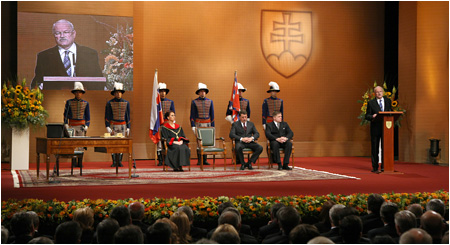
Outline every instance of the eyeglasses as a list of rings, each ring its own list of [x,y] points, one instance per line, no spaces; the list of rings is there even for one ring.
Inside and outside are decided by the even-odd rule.
[[[72,31],[57,32],[54,32],[54,35],[55,37],[63,35],[61,36],[69,36],[73,33],[73,29]]]

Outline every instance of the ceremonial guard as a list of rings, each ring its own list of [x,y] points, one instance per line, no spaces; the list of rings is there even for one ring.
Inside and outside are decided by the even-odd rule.
[[[167,112],[171,111],[175,112],[174,101],[167,98],[166,97],[166,96],[169,92],[170,91],[165,83],[158,83],[158,88],[160,96],[161,103],[163,115],[165,115]],[[158,166],[162,166],[162,160],[161,154],[162,146],[161,142],[158,142],[157,147],[157,152]],[[164,120],[163,123],[166,119],[162,119]]]
[[[202,83],[198,83],[198,89],[195,93],[200,96],[191,102],[191,107],[190,118],[192,130],[196,135],[196,127],[215,127],[214,114],[214,110],[213,101],[205,97],[209,90],[206,85]],[[206,160],[208,156],[204,155],[203,160],[203,165],[210,165]],[[199,160],[197,165],[200,165],[200,155],[198,155]]]
[[[266,129],[266,124],[269,123],[273,121],[272,115],[274,111],[278,111],[282,113],[282,115],[284,115],[283,108],[283,100],[278,98],[277,97],[277,93],[281,91],[280,90],[278,84],[275,82],[271,81],[269,84],[270,88],[266,93],[270,93],[271,97],[264,99],[264,101],[262,107],[262,120],[263,128]]]
[[[246,120],[250,120],[250,107],[249,100],[242,97],[242,93],[244,93],[247,89],[243,87],[244,86],[240,83],[238,83],[239,96],[240,106],[240,110],[243,111],[243,110],[247,111],[248,119]],[[233,109],[232,101],[229,101],[228,108],[227,107],[226,117],[225,119],[231,123],[233,123],[232,116],[232,107]]]
[[[75,95],[75,98],[67,100],[65,105],[64,114],[64,125],[66,129],[73,129],[73,136],[85,136],[87,131],[90,124],[90,115],[89,102],[82,99],[82,96],[85,92],[82,82],[74,82],[74,88],[71,92]],[[75,167],[82,167],[82,160],[83,156],[79,157],[77,163],[75,158],[72,158],[72,165]],[[76,151],[83,151],[83,148],[77,148]]]
[[[115,97],[107,102],[105,110],[105,124],[107,132],[112,135],[116,135],[120,133],[124,136],[129,136],[130,130],[130,122],[131,124],[130,115],[130,103],[122,98],[123,93],[125,93],[125,90],[123,90],[123,83],[114,83],[114,90],[110,93]],[[113,153],[112,155],[113,163],[110,167],[116,167],[117,165],[121,167],[124,166],[121,164],[123,153]]]

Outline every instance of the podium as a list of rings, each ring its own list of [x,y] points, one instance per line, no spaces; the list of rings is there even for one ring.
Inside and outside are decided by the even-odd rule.
[[[390,111],[386,111],[382,112],[380,111],[377,116],[375,120],[382,122],[383,128],[383,134],[382,139],[383,137],[382,145],[383,157],[384,169],[384,173],[387,174],[399,173],[400,172],[395,172],[394,167],[394,124],[403,113],[403,112]]]
[[[74,87],[74,82],[82,82],[85,89],[88,90],[99,90],[104,91],[106,88],[106,77],[79,77],[57,76],[43,76],[43,90],[72,90]]]

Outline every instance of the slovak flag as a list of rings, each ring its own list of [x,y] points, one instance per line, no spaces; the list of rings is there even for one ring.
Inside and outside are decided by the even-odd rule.
[[[161,102],[158,86],[157,70],[155,70],[152,99],[151,108],[150,122],[149,135],[153,142],[156,144],[160,141],[160,136],[158,132],[161,124],[164,122],[163,117]]]
[[[238,114],[240,111],[240,107],[239,92],[237,78],[237,71],[235,71],[235,77],[230,101],[232,102],[232,118],[233,122],[236,122],[238,119]]]

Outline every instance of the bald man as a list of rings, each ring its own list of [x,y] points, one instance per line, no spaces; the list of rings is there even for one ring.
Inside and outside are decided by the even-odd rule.
[[[145,208],[143,204],[139,202],[134,202],[130,204],[128,208],[129,209],[132,221],[132,224],[138,226],[144,234],[146,233],[149,226],[149,225],[146,224],[142,222],[143,217],[144,219],[144,214]],[[145,241],[145,237],[144,235],[144,239]]]
[[[440,243],[441,243],[443,233],[444,225],[445,225],[442,220],[442,216],[438,213],[430,210],[431,211],[427,211],[422,215],[421,220],[421,228],[425,230],[432,237],[433,243],[433,244]]]
[[[401,235],[399,242],[401,244],[432,244],[432,239],[430,235],[424,230],[419,228],[413,228],[406,232]]]

